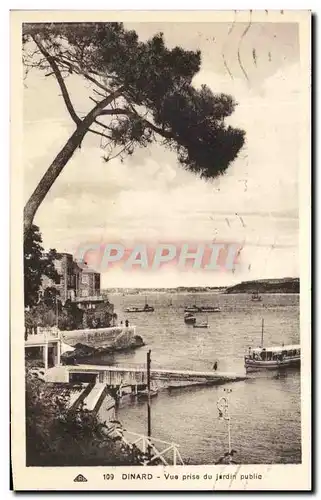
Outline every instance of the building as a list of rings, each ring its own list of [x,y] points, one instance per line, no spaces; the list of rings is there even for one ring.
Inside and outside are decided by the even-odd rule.
[[[84,298],[89,297],[98,297],[100,294],[100,274],[95,271],[89,267],[86,263],[79,263],[79,261],[76,265],[80,270],[78,286],[76,297],[80,297]]]
[[[46,370],[51,367],[60,365],[61,361],[62,346],[62,342],[59,330],[55,327],[51,328],[50,327],[42,328],[38,327],[37,335],[29,335],[25,342],[25,351],[26,359],[34,360],[35,359],[42,359],[44,369]]]
[[[61,301],[64,303],[67,299],[74,300],[79,297],[96,297],[100,295],[100,274],[88,267],[86,263],[82,263],[74,261],[73,256],[68,253],[59,253],[57,258],[54,262],[55,268],[59,275],[59,283],[56,283],[46,276],[42,276],[42,282],[41,293],[43,294],[44,290],[49,287],[56,288],[59,292]]]
[[[46,276],[42,276],[42,294],[45,289],[49,287],[56,288],[59,292],[62,302],[66,302],[67,298],[73,300],[77,296],[77,292],[79,283],[79,278],[81,270],[78,266],[74,261],[72,255],[67,253],[60,253],[54,263],[55,268],[59,276],[59,281],[60,282],[56,283],[52,280]]]
[[[100,296],[95,297],[80,297],[76,298],[74,302],[77,304],[78,308],[83,311],[82,324],[83,328],[99,328],[112,326],[115,320],[114,311],[114,305],[105,298]]]

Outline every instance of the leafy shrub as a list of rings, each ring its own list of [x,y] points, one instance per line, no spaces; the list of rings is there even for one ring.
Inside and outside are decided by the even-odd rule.
[[[96,414],[85,409],[83,405],[75,410],[68,410],[69,393],[65,391],[58,392],[50,390],[50,386],[34,376],[28,371],[26,375],[26,444],[27,466],[71,466],[140,465],[142,460],[142,454],[138,448],[125,445],[122,441],[108,436],[107,426],[99,421]]]

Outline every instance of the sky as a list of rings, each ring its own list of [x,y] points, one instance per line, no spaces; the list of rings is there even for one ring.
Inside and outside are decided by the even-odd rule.
[[[142,242],[169,241],[224,241],[243,245],[240,269],[234,272],[182,271],[175,268],[153,272],[109,270],[102,275],[102,287],[123,287],[222,286],[250,279],[299,276],[298,236],[299,232],[298,165],[300,142],[300,69],[298,27],[295,23],[253,23],[246,32],[247,24],[237,23],[173,23],[161,24],[151,23],[129,24],[124,26],[136,30],[142,41],[161,31],[169,48],[179,45],[187,49],[201,49],[202,67],[192,83],[196,88],[205,83],[215,92],[230,93],[239,104],[228,122],[246,130],[246,144],[225,175],[213,181],[205,181],[182,169],[177,162],[176,155],[158,144],[137,151],[122,163],[117,158],[106,165],[102,160],[103,152],[97,138],[91,134],[69,162],[51,189],[36,215],[35,222],[41,229],[45,248],[54,248],[62,252],[76,253],[79,246],[87,241],[113,243],[121,241]],[[28,74],[24,90],[24,189],[26,201],[55,156],[73,131],[73,124],[64,106],[56,81],[34,70]],[[76,111],[82,113],[89,110],[92,103],[82,81],[72,77],[67,82]]]

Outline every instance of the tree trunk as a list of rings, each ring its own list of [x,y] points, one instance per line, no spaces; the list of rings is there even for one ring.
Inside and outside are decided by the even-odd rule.
[[[76,149],[80,146],[85,135],[95,120],[106,106],[120,96],[124,89],[122,86],[96,105],[80,123],[65,145],[56,157],[40,181],[38,185],[25,206],[24,211],[24,242],[33,222],[34,217],[41,203],[67,163],[74,153]]]
[[[42,178],[26,204],[24,210],[24,241],[33,222],[34,217],[40,205],[55,181],[67,163],[81,143],[88,129],[89,128],[82,123],[71,136],[65,145],[58,154]]]

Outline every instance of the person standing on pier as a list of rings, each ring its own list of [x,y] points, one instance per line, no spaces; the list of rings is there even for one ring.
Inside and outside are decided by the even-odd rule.
[[[213,370],[216,371],[218,366],[218,365],[217,361],[216,361],[213,366]]]

